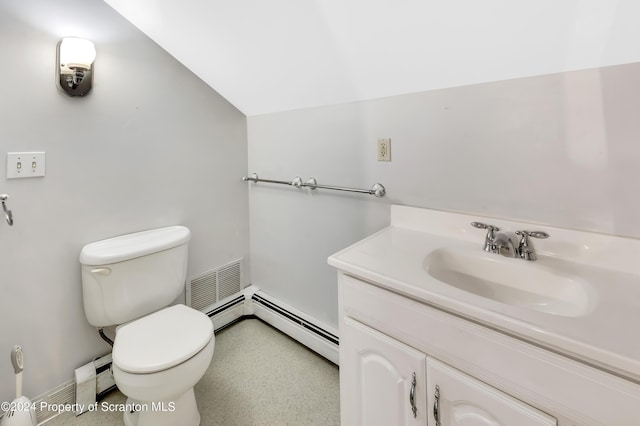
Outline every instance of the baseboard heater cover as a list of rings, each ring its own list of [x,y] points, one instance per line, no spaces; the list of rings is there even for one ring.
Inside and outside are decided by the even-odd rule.
[[[240,304],[244,304],[245,300],[245,295],[239,295],[239,296],[205,313],[210,317],[212,317],[219,314]]]
[[[245,289],[243,293],[211,307],[205,313],[213,320],[215,331],[217,332],[241,320],[251,318],[258,318],[284,333],[335,364],[339,363],[338,351],[339,339],[335,332],[329,331],[328,327],[324,327],[315,322],[310,318],[303,317],[303,313],[298,312],[293,308],[277,301],[253,287]]]
[[[246,297],[242,294],[237,297],[230,300],[212,309],[206,313],[211,319],[214,324],[214,330],[216,333],[245,318],[244,311],[244,306],[246,302]]]
[[[315,334],[325,340],[336,345],[339,345],[339,337],[334,334],[327,331],[305,319],[279,306],[255,293],[252,297],[252,301],[261,305],[296,323],[298,325]]]

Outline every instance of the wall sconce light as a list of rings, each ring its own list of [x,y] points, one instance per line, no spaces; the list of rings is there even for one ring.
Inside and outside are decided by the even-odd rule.
[[[83,96],[91,90],[92,84],[93,65],[96,55],[96,51],[93,43],[87,40],[77,38],[70,37],[62,39],[58,44],[57,53],[57,80],[60,87],[64,92],[71,96]]]

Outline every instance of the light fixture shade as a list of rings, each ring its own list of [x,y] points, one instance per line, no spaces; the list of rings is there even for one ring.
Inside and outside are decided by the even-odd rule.
[[[61,89],[71,96],[82,96],[91,90],[93,65],[96,55],[96,51],[94,45],[91,41],[73,37],[68,37],[62,39],[58,45],[58,67],[57,72],[58,76],[57,80]]]
[[[90,41],[78,38],[69,37],[62,39],[60,46],[60,61],[68,68],[75,68],[90,69],[96,57],[96,51],[93,43]]]

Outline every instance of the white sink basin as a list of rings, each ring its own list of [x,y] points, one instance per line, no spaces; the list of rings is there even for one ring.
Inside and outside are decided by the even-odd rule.
[[[403,206],[392,206],[390,226],[330,257],[328,262],[346,274],[412,299],[535,343],[640,382],[640,341],[637,337],[637,326],[640,322],[640,239],[573,230],[515,221]],[[496,226],[509,233],[518,230],[534,230],[548,232],[550,239],[532,241],[539,257],[536,261],[509,258],[482,251],[484,235],[469,224],[477,220]]]
[[[473,252],[463,248],[440,248],[433,251],[424,259],[424,269],[433,278],[464,291],[509,305],[516,306],[559,316],[574,317],[586,315],[593,309],[595,302],[591,285],[575,273],[576,269],[570,263],[548,258],[532,261],[510,258],[484,252],[479,248]]]

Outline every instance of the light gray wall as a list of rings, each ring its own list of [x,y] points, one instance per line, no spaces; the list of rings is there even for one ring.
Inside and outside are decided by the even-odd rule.
[[[32,398],[72,378],[75,368],[110,350],[84,318],[78,255],[84,244],[116,235],[173,224],[185,224],[192,232],[188,272],[191,277],[237,258],[248,256],[248,187],[239,178],[247,171],[246,117],[100,0],[0,0],[0,62],[3,76],[0,85],[0,192],[10,194],[9,205],[15,215],[15,227],[0,223],[0,402],[13,399],[14,381],[8,355],[13,344],[22,344],[25,354],[25,393]],[[60,38],[71,35],[86,37],[96,44],[94,91],[84,98],[69,98],[54,85],[56,45]],[[46,178],[6,180],[6,151],[46,150]]]
[[[307,313],[335,326],[337,322],[336,272],[326,264],[327,256],[389,224],[389,203],[471,213],[635,237],[640,237],[640,119],[640,63],[469,86],[343,105],[248,117],[249,171],[270,179],[317,178],[320,183],[368,188],[377,181],[385,184],[388,194],[383,199],[318,190],[301,190],[266,184],[252,185],[250,191],[251,265],[253,284]],[[392,163],[376,162],[376,140],[383,137],[392,137]],[[479,244],[484,235],[478,232]]]

